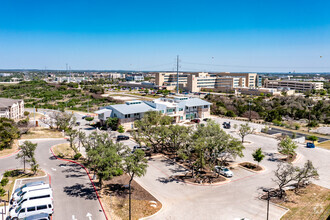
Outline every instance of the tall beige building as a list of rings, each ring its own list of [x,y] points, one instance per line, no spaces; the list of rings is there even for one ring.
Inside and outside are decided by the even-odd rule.
[[[267,88],[284,88],[294,90],[301,92],[304,92],[310,90],[319,90],[323,89],[323,82],[308,82],[300,81],[282,80],[270,80],[266,79],[264,82],[264,87]]]
[[[261,85],[261,80],[259,83],[259,79],[256,73],[230,73],[226,72],[220,73],[208,73],[202,72],[200,73],[179,73],[179,83],[180,87],[188,91],[193,92],[199,92],[203,88],[220,88],[231,89],[241,87],[255,88]],[[160,86],[176,86],[177,82],[177,73],[156,73],[156,84]]]

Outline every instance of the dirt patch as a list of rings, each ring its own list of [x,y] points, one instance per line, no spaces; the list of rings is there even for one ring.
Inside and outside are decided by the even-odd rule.
[[[31,128],[27,134],[22,135],[20,139],[30,139],[47,138],[63,138],[62,132],[54,130],[53,130],[46,128],[38,127],[34,127],[36,128]]]
[[[280,161],[291,163],[292,162],[297,158],[297,154],[293,155],[291,155],[283,158],[277,159]]]
[[[70,144],[68,143],[62,143],[64,144],[59,144],[52,148],[53,151],[56,156],[63,158],[72,159],[75,154],[75,152],[70,148]]]
[[[322,220],[322,219],[326,220],[330,215],[330,189],[325,188],[314,184],[310,184],[305,188],[299,189],[298,193],[295,193],[294,190],[287,190],[286,193],[287,195],[285,201],[274,198],[273,197],[271,201],[277,204],[281,205],[290,209],[281,219],[284,220],[291,220],[295,219],[304,220],[304,219],[309,220]]]
[[[330,141],[326,141],[321,143],[320,143],[315,146],[319,147],[330,150]]]
[[[239,163],[239,165],[245,168],[255,171],[259,171],[263,170],[261,166],[259,166],[259,165],[248,162],[242,162],[244,163]]]
[[[129,177],[126,174],[116,177],[111,180],[104,182],[104,186],[100,194],[101,194],[102,203],[104,204],[106,213],[112,217],[109,219],[128,219],[129,213],[129,192],[128,187]],[[139,219],[143,217],[149,216],[155,213],[161,209],[162,205],[158,200],[136,182],[133,179],[132,186],[132,219]]]
[[[7,148],[0,151],[0,157],[5,157],[3,156],[9,155],[17,151],[18,149],[18,141],[16,140],[14,140],[13,145],[12,143],[11,148]]]
[[[186,175],[180,175],[174,176],[174,178],[184,182],[190,183],[207,184],[214,184],[226,181],[226,178],[222,177],[222,176],[209,171],[210,172],[200,172],[196,174],[195,173],[195,177],[193,177],[191,171],[190,173],[186,173]]]

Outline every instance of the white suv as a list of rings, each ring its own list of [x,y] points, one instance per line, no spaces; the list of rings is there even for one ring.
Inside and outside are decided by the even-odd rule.
[[[225,176],[226,177],[231,177],[233,176],[233,172],[226,167],[222,166],[215,166],[214,168],[216,172],[220,174]]]

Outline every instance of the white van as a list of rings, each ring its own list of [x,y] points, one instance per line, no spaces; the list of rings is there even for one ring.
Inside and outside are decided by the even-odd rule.
[[[19,206],[18,206],[10,211],[9,214],[10,219],[16,220],[31,216],[37,214],[42,213],[46,213],[50,215],[54,214],[53,213],[53,201],[49,198],[44,198],[46,199],[42,199],[32,200],[24,202]]]
[[[34,191],[44,189],[48,189],[50,188],[49,184],[44,184],[42,185],[33,186],[29,187],[26,187],[19,191],[13,194],[11,202],[12,205],[13,203],[13,202],[18,200],[22,196],[26,193],[30,191]]]
[[[13,205],[11,206],[15,207],[21,205],[23,202],[36,199],[49,198],[53,199],[53,193],[51,188],[46,188],[48,189],[44,189],[32,191],[27,192],[16,201],[13,201]]]

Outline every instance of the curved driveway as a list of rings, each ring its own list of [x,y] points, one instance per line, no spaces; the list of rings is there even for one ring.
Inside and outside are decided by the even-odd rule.
[[[66,142],[66,140],[61,139],[51,140],[50,139],[46,140],[31,141],[38,144],[36,151],[36,158],[41,168],[47,172],[51,177],[51,183],[54,195],[54,211],[53,220],[62,220],[67,219],[78,220],[89,219],[86,215],[90,212],[92,220],[105,219],[105,218],[95,192],[86,173],[83,168],[76,164],[58,160],[54,157],[50,151],[51,146]],[[0,173],[2,174],[5,170],[10,169],[21,168],[23,165],[19,160],[15,159],[16,155],[11,156],[0,160]]]

